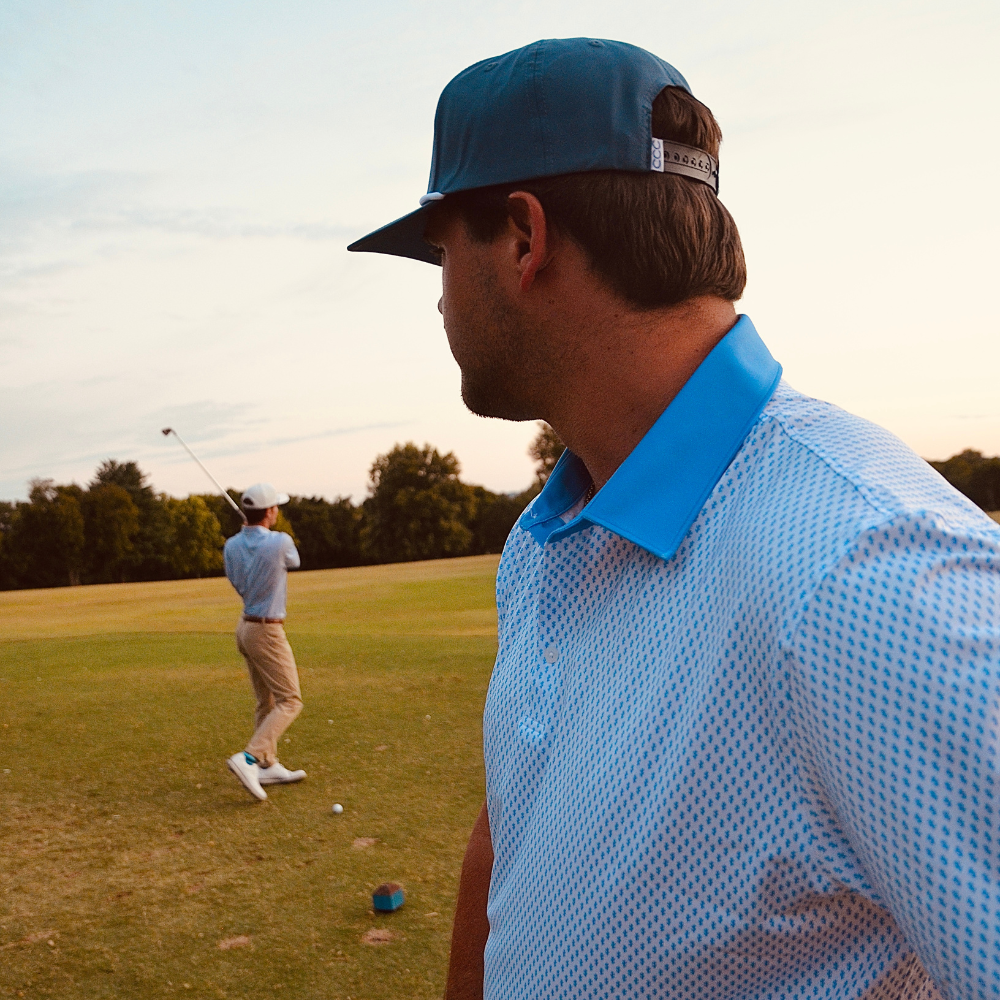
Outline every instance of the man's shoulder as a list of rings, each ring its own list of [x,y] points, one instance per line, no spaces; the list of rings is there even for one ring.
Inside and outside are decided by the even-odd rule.
[[[783,381],[761,415],[762,425],[772,422],[780,428],[781,442],[778,446],[800,451],[813,457],[815,467],[831,489],[853,490],[869,509],[874,523],[918,512],[937,512],[952,521],[982,525],[984,515],[975,505],[951,486],[922,458],[889,430],[827,402],[804,395]],[[795,481],[786,481],[785,488],[794,489]]]
[[[287,532],[271,529],[264,535],[261,545],[263,551],[267,553],[267,558],[283,561],[288,554],[296,551],[294,540]]]

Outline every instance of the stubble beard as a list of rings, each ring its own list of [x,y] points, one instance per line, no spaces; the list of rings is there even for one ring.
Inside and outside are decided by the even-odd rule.
[[[463,351],[463,357],[458,359],[461,371],[461,392],[463,401],[469,410],[478,416],[513,421],[524,421],[536,418],[531,400],[532,364],[529,347],[531,337],[521,318],[512,311],[489,280],[482,284],[483,292],[475,320],[471,320],[478,328],[474,339],[475,349]]]
[[[511,384],[509,368],[505,365],[479,367],[475,371],[463,370],[461,384],[462,399],[468,409],[478,416],[518,422],[534,419],[533,409],[522,400],[516,386]]]

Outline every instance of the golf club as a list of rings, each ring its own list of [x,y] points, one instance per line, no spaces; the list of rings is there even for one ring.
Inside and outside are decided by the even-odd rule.
[[[162,434],[166,436],[173,434],[192,458],[199,466],[213,483],[221,494],[239,515],[244,524],[247,524],[247,519],[244,513],[239,506],[197,457],[187,444],[172,427],[162,428]]]

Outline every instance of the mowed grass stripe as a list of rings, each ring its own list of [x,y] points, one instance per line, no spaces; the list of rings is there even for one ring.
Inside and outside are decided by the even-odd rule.
[[[352,635],[496,635],[494,584],[498,556],[481,556],[430,562],[293,573],[289,575],[289,632]],[[242,605],[225,578],[37,590],[0,592],[0,616],[5,623],[5,640],[142,632],[199,632],[232,633]]]
[[[282,746],[283,759],[310,772],[302,785],[272,790],[267,804],[255,804],[224,768],[224,758],[245,743],[252,707],[245,671],[230,634],[238,607],[216,580],[1,594],[8,620],[16,606],[21,638],[0,643],[0,780],[0,996],[130,997],[180,994],[247,998],[276,992],[301,997],[435,997],[443,991],[450,922],[465,839],[483,797],[481,711],[495,650],[493,591],[496,557],[292,575],[289,632],[299,663],[306,707]],[[385,879],[404,884],[408,903],[395,915],[375,916],[370,891]],[[375,948],[361,942],[371,928],[388,928],[395,939]],[[342,817],[329,812],[334,800],[346,806]]]

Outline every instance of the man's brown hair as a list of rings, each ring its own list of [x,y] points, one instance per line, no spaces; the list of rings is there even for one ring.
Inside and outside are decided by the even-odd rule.
[[[246,508],[244,506],[243,511],[249,525],[258,525],[264,520],[269,508],[258,509]]]
[[[576,242],[588,256],[593,270],[627,301],[639,308],[667,307],[699,295],[713,295],[733,302],[741,296],[746,282],[746,266],[736,222],[711,188],[699,181],[670,173],[603,171],[568,174],[450,194],[436,211],[456,212],[464,220],[471,236],[481,242],[492,242],[508,222],[508,195],[521,189],[537,196],[550,222]],[[652,111],[652,136],[701,149],[718,159],[722,132],[710,110],[681,88],[667,86],[655,99]]]

